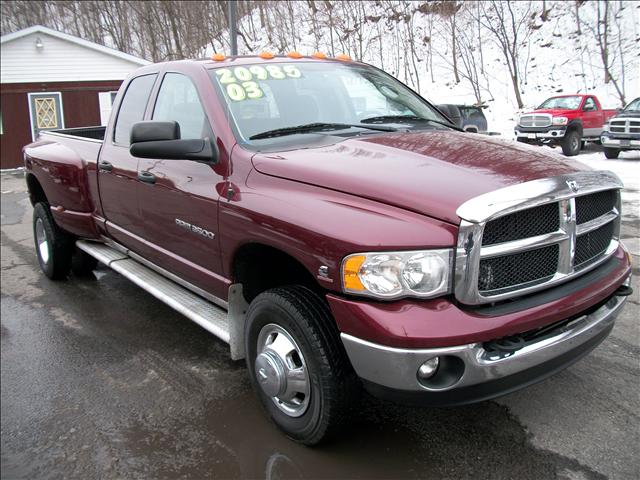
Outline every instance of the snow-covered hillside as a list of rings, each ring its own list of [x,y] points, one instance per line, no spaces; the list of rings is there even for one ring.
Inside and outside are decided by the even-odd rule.
[[[481,9],[487,9],[488,2],[454,2],[458,7],[453,24],[450,5],[439,2],[370,1],[366,2],[334,2],[328,11],[325,2],[268,2],[240,20],[240,53],[251,53],[266,50],[283,53],[291,49],[307,54],[319,50],[334,54],[346,53],[357,59],[379,66],[399,78],[435,103],[475,104],[478,98],[468,78],[475,71],[482,101],[490,108],[484,111],[489,121],[489,129],[510,137],[513,133],[514,118],[519,111],[505,57],[494,35],[485,26]],[[525,2],[510,2],[515,18],[522,15],[524,29],[517,46],[520,65],[520,90],[524,110],[534,107],[550,96],[561,93],[595,93],[606,107],[618,108],[621,102],[612,82],[606,83],[596,32],[598,8],[602,16],[604,2],[581,2],[567,1]],[[621,12],[610,13],[609,40],[611,44],[609,58],[612,72],[623,87],[628,101],[640,95],[640,2],[614,2]],[[456,60],[460,81],[456,83],[453,72],[452,32],[457,33]],[[220,50],[226,49],[227,38],[220,42]]]

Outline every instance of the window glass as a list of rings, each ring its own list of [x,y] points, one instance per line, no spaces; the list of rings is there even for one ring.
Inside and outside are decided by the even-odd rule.
[[[588,111],[592,111],[596,110],[596,106],[594,101],[591,97],[586,100],[584,105],[583,110]]]
[[[445,122],[445,118],[420,97],[396,80],[376,69],[366,66],[328,62],[262,63],[209,70],[216,89],[228,107],[240,135],[245,142],[251,141],[250,137],[269,130],[316,123],[337,123],[358,124],[364,120],[373,123],[393,123],[392,117],[417,117]],[[416,125],[435,128],[428,123],[421,122]]]
[[[130,132],[133,124],[143,120],[146,105],[152,88],[156,78],[155,74],[138,77],[132,80],[128,86],[120,107],[115,128],[114,137],[114,141],[119,144],[129,145],[130,141]]]
[[[168,73],[164,77],[156,102],[153,115],[153,120],[168,121],[175,121],[180,125],[181,139],[199,139],[210,136],[205,114],[197,93],[196,87],[187,76],[175,73]]]
[[[624,110],[627,111],[639,111],[640,109],[640,98],[637,98],[630,103],[627,106]]]
[[[564,97],[553,97],[548,99],[539,106],[538,109],[558,109],[577,110],[579,107],[583,97],[577,96],[566,96]]]

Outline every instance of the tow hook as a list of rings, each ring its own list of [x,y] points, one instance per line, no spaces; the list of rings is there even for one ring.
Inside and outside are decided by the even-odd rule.
[[[625,285],[621,285],[615,292],[616,297],[617,296],[629,296],[633,294],[633,288],[629,286]]]

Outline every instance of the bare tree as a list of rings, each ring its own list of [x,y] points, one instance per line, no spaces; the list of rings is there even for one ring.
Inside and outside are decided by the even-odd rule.
[[[492,35],[492,39],[500,49],[507,66],[509,73],[518,108],[523,108],[523,103],[521,93],[521,78],[522,61],[521,48],[527,45],[532,31],[529,21],[532,8],[531,1],[524,1],[516,3],[491,0],[481,4],[481,23]]]
[[[622,32],[621,17],[624,11],[624,4],[621,2],[613,2],[609,0],[597,3],[596,8],[596,20],[595,24],[587,24],[587,27],[594,36],[598,47],[598,51],[604,74],[604,83],[611,83],[614,87],[622,104],[626,104],[624,78],[625,73],[624,56],[624,47],[622,43],[621,36]],[[616,45],[618,48],[617,56],[615,50]]]

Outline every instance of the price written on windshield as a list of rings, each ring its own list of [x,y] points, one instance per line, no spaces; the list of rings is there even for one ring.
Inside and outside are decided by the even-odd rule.
[[[249,99],[257,99],[263,97],[264,93],[260,87],[256,80],[269,80],[267,79],[280,80],[290,78],[301,78],[302,74],[298,68],[292,65],[269,65],[264,67],[259,65],[254,65],[247,67],[236,67],[232,69],[225,68],[216,70],[216,74],[219,82],[224,87],[229,98],[234,101],[241,101]]]

